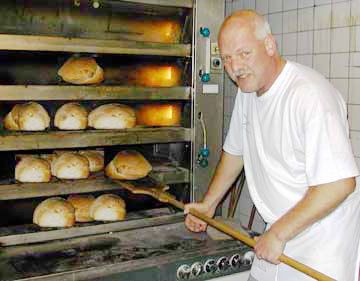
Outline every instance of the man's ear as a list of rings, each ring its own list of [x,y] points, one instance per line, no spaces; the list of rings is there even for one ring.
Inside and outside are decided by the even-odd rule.
[[[266,51],[269,56],[273,56],[275,54],[276,50],[276,44],[275,40],[272,36],[268,35],[264,40],[264,43]]]

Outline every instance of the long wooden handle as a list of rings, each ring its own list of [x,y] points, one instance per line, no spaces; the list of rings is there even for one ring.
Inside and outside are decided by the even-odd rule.
[[[194,215],[217,229],[243,242],[253,248],[256,242],[257,241],[221,222],[207,216],[201,213],[194,209],[190,209],[190,214]],[[324,274],[314,269],[291,258],[283,254],[279,258],[280,261],[313,278],[317,280],[324,281],[335,281],[335,280]],[[180,209],[184,210],[184,204],[169,196],[166,201]]]

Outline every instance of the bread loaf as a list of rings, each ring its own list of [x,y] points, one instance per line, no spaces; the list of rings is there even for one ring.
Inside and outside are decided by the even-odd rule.
[[[27,183],[49,182],[51,179],[51,172],[50,163],[44,159],[39,158],[31,156],[27,156],[22,158],[17,164],[15,168],[15,179],[21,182]]]
[[[143,157],[143,155],[136,151],[129,150],[125,150],[118,153],[115,157],[107,166],[105,172],[108,177],[115,179],[120,179],[133,180],[142,178],[148,175],[152,168],[151,164]]]
[[[97,64],[94,58],[88,57],[70,57],[58,71],[58,75],[61,76],[64,81],[74,84],[93,84],[102,82],[104,79],[104,72],[102,68]]]
[[[88,117],[89,126],[98,129],[120,129],[133,128],[136,124],[136,115],[134,109],[126,105],[118,104],[107,104],[98,107],[92,111],[90,113]]]
[[[61,130],[77,130],[86,129],[88,121],[88,113],[86,109],[78,103],[69,103],[62,105],[57,111],[55,115],[54,125]]]
[[[38,205],[35,210],[33,214],[33,223],[38,225],[42,227],[72,227],[75,223],[75,210],[73,206],[69,202],[62,198],[58,197],[54,197],[45,200]]]
[[[88,177],[90,172],[89,166],[89,162],[86,157],[76,153],[62,153],[64,154],[57,155],[51,163],[51,170],[52,174],[58,178],[63,179],[84,179]]]
[[[29,103],[15,105],[12,109],[6,116],[4,120],[4,127],[9,130],[13,130],[15,131],[19,130],[26,131],[42,131],[49,127],[50,123],[50,118],[47,112],[42,105],[34,102],[27,102]]]
[[[180,104],[145,104],[147,105],[142,105],[137,108],[136,115],[137,123],[138,125],[155,126],[179,126],[181,121],[181,108]]]
[[[94,220],[99,221],[110,221],[123,220],[126,215],[126,206],[124,200],[120,197],[116,195],[110,194],[105,194],[98,197],[90,207],[90,215]]]
[[[92,150],[82,150],[84,151],[79,151],[79,154],[87,158],[89,162],[90,173],[91,172],[98,172],[104,169],[104,158],[103,153],[102,151]]]
[[[95,197],[91,195],[70,195],[67,199],[68,203],[69,201],[75,209],[75,216],[76,222],[89,222],[94,220],[90,216],[90,208],[93,203],[94,203],[95,199]]]

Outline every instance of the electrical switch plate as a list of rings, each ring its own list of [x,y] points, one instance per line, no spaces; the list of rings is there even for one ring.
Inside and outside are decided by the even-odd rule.
[[[211,43],[211,55],[220,55],[219,48],[218,49],[218,44],[216,43]]]

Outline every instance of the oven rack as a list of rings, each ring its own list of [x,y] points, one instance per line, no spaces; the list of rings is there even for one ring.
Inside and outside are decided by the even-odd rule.
[[[61,148],[105,146],[141,144],[158,143],[187,142],[191,142],[191,129],[182,127],[159,127],[161,128],[152,127],[146,128],[136,127],[131,129],[115,130],[94,130],[72,131],[57,131],[27,132],[18,132],[0,131],[0,151],[25,150],[52,149]]]
[[[124,221],[108,222],[101,222],[79,223],[72,227],[66,228],[43,228],[33,224],[28,224],[5,227],[0,227],[0,246],[10,246],[26,244],[78,237],[106,233],[110,235],[114,232],[118,233],[126,230],[137,229],[162,225],[183,221],[183,212],[174,213],[167,208],[158,208],[149,210],[133,212],[128,213]]]
[[[122,2],[127,2],[132,3],[143,4],[156,5],[168,7],[173,7],[192,8],[193,6],[193,0],[170,0],[172,1],[166,0],[122,0]],[[117,1],[111,0],[106,0],[103,2],[114,3]]]
[[[75,38],[69,38],[58,36],[17,35],[7,34],[0,34],[0,50],[25,51],[40,51],[63,52],[86,53],[113,54],[142,55],[172,56],[185,57],[191,57],[191,44],[174,44],[158,43],[134,41],[110,40]]]
[[[21,199],[60,195],[76,194],[94,192],[119,190],[119,185],[103,175],[103,173],[97,173],[99,174],[91,175],[88,179],[80,180],[61,180],[54,178],[48,183],[18,183],[7,181],[9,183],[0,182],[0,200],[6,200]],[[167,166],[167,171],[159,171],[157,166],[153,164],[153,170],[149,175],[150,178],[163,184],[168,184],[189,183],[189,179],[190,175],[189,170],[183,167],[171,166]]]
[[[27,100],[32,101],[49,100],[119,100],[117,99],[126,100],[190,100],[191,96],[191,92],[190,87],[140,87],[118,86],[72,86],[50,85],[0,85],[0,101],[22,101]]]

